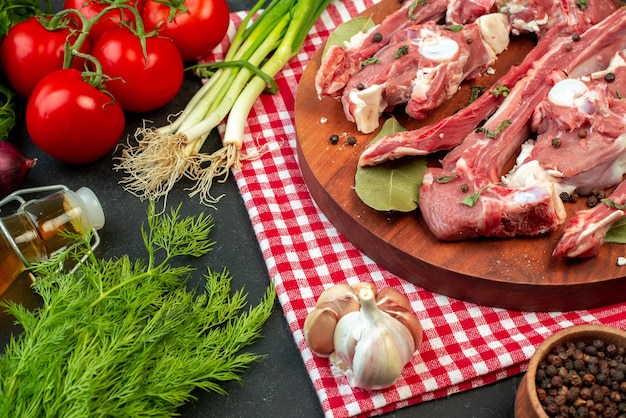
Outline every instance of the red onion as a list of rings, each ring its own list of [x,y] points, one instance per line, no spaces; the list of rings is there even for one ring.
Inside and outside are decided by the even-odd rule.
[[[0,198],[3,198],[20,187],[31,168],[35,165],[37,160],[26,157],[19,149],[9,142],[0,140]]]

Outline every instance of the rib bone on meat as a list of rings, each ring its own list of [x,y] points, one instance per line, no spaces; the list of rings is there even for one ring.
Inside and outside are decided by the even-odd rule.
[[[581,35],[579,42],[574,42],[571,37],[555,37],[549,50],[511,90],[499,109],[487,120],[480,131],[476,131],[467,136],[461,144],[444,157],[441,168],[431,168],[425,173],[420,193],[420,207],[425,222],[436,237],[443,240],[456,240],[479,236],[508,237],[519,235],[537,235],[553,230],[564,221],[565,213],[561,202],[553,188],[534,186],[519,188],[509,188],[499,185],[500,176],[505,163],[511,158],[528,136],[529,120],[534,110],[547,94],[551,86],[546,81],[556,68],[562,68],[568,73],[574,76],[598,71],[607,67],[613,54],[602,54],[607,48],[622,49],[619,44],[626,43],[626,10],[622,8]],[[478,196],[472,206],[463,205],[461,195]]]

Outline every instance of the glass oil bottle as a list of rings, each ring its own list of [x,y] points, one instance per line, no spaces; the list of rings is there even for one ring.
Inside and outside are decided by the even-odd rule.
[[[104,214],[98,199],[91,189],[83,187],[74,192],[63,186],[48,186],[39,188],[25,189],[12,193],[0,202],[0,208],[15,200],[20,203],[15,213],[0,217],[0,296],[4,293],[19,276],[27,272],[32,263],[45,260],[57,252],[77,243],[67,232],[84,236],[92,230],[92,249],[98,245],[99,239],[96,231],[104,226]],[[24,195],[55,191],[53,193],[41,198],[25,201]]]

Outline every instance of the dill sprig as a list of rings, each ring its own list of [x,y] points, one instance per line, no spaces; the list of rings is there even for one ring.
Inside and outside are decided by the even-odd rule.
[[[109,416],[132,417],[173,416],[182,404],[195,398],[191,391],[197,388],[223,394],[222,382],[241,379],[241,373],[262,355],[241,351],[259,337],[263,325],[271,314],[275,297],[275,290],[270,286],[257,306],[247,308],[246,294],[241,290],[230,292],[231,277],[225,269],[220,272],[207,270],[204,291],[189,290],[186,282],[193,270],[191,267],[169,265],[173,258],[181,256],[200,256],[211,250],[213,243],[208,236],[213,225],[211,216],[180,218],[177,208],[169,214],[155,214],[154,205],[149,206],[147,231],[142,225],[142,236],[148,253],[147,260],[131,261],[128,256],[110,260],[99,259],[92,253],[72,274],[58,271],[58,260],[69,257],[67,252],[35,266],[35,290],[43,299],[42,307],[31,311],[12,301],[0,302],[23,328],[23,332],[12,337],[0,359],[0,416],[39,417],[78,417]]]

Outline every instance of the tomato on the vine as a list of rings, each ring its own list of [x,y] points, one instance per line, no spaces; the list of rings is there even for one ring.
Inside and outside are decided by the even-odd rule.
[[[78,36],[67,28],[49,30],[35,17],[31,17],[13,26],[2,40],[0,47],[0,57],[3,70],[9,82],[15,91],[24,98],[28,97],[37,83],[45,76],[55,70],[63,68],[65,44],[67,39],[72,44]],[[87,40],[79,50],[84,53],[90,53],[91,43]],[[76,58],[73,63],[73,68],[83,68],[84,60]]]
[[[119,26],[123,23],[133,26],[136,20],[135,15],[132,11],[124,7],[118,7],[107,12],[95,22],[88,34],[89,39],[94,42],[103,34],[111,28]],[[111,5],[111,2],[101,2],[97,0],[65,0],[63,9],[74,9],[80,12],[83,17],[88,20],[92,19],[106,8]],[[130,0],[125,1],[118,1],[114,4],[124,4],[133,7],[137,4],[137,10],[141,10],[140,1]],[[77,17],[77,23],[80,23]]]
[[[125,119],[123,111],[119,104],[109,95],[85,81],[81,72],[74,69],[61,69],[51,73],[39,82],[32,93],[26,108],[26,128],[33,142],[42,150],[58,160],[73,164],[83,164],[95,161],[107,154],[118,142],[124,130]]]
[[[161,107],[172,100],[180,89],[183,81],[184,65],[179,52],[171,39],[162,37],[145,37],[145,56],[140,38],[127,27],[118,27],[109,30],[98,39],[92,49],[92,54],[101,64],[103,73],[111,79],[107,84],[107,89],[117,100],[124,110],[135,112],[147,112]]]
[[[226,0],[171,0],[167,3],[160,0],[145,0],[142,16],[146,31],[150,31],[156,28],[161,35],[172,39],[180,51],[184,61],[193,61],[207,56],[223,39],[228,29],[230,22],[230,11]]]

